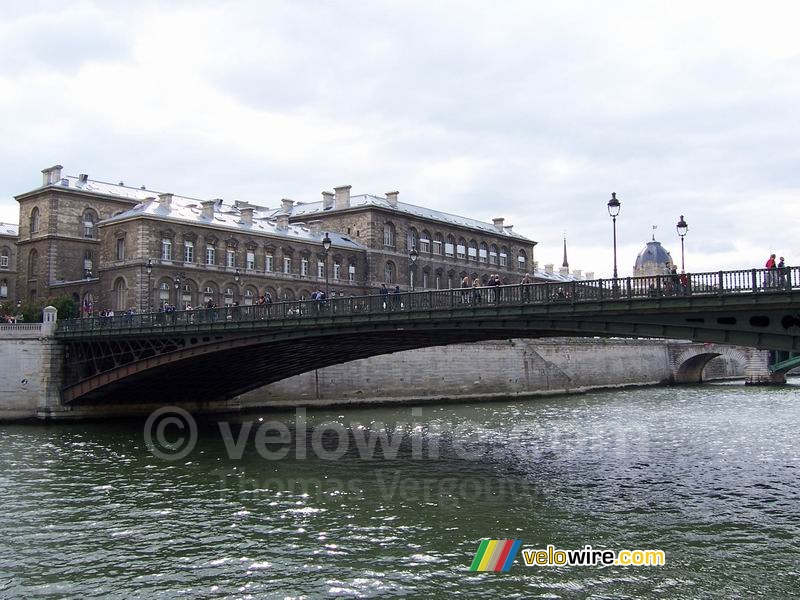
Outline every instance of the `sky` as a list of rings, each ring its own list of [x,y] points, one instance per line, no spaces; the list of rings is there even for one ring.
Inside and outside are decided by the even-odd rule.
[[[195,197],[248,201],[274,208],[282,198],[317,202],[321,191],[350,184],[354,194],[399,190],[401,201],[488,221],[497,216],[537,243],[535,260],[560,265],[565,234],[571,267],[609,277],[612,270],[612,224],[605,205],[614,191],[622,204],[617,223],[619,273],[629,276],[637,253],[654,234],[679,262],[680,245],[675,226],[681,214],[687,220],[686,270],[691,272],[762,267],[771,251],[785,256],[787,265],[800,264],[798,200],[800,189],[800,2],[568,1],[322,0],[201,2],[49,2],[0,0],[0,221],[18,222],[16,195],[40,186],[42,168],[61,163],[65,173]]]

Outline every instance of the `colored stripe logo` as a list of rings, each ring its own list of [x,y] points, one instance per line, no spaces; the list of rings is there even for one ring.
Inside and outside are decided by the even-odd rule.
[[[505,540],[483,539],[480,544],[475,557],[470,567],[470,571],[486,571],[505,572],[509,570],[517,554],[522,540]]]

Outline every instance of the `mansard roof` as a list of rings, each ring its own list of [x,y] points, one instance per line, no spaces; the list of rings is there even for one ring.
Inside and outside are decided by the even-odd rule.
[[[398,202],[396,207],[391,205],[387,198],[368,194],[350,196],[349,207],[343,208],[332,208],[324,209],[322,201],[310,203],[297,203],[291,208],[291,217],[317,217],[325,214],[357,208],[378,208],[403,214],[423,219],[436,221],[446,224],[478,230],[491,235],[510,238],[515,240],[533,243],[533,241],[508,229],[500,230],[492,224],[481,221],[436,210],[402,202]]]

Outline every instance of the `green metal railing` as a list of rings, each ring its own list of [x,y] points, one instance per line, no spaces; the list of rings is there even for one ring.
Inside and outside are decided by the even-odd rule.
[[[659,301],[671,297],[721,296],[748,294],[767,294],[792,290],[800,287],[800,266],[769,270],[757,269],[676,275],[510,285],[493,287],[464,288],[330,298],[325,300],[288,301],[268,304],[203,308],[181,311],[131,314],[117,313],[112,316],[60,320],[56,334],[100,334],[138,329],[188,329],[199,330],[229,326],[239,328],[245,323],[292,319],[302,320],[330,317],[369,314],[387,314],[395,312],[424,312],[440,310],[471,309],[487,305],[512,305],[567,303],[577,304],[602,301],[643,300]]]

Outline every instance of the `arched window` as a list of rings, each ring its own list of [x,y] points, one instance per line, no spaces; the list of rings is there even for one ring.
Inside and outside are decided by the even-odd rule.
[[[396,281],[396,269],[395,264],[391,261],[387,261],[385,265],[384,272],[384,280],[386,284],[394,284]]]
[[[282,299],[285,301],[294,301],[296,298],[295,293],[292,289],[286,288],[282,290]]]
[[[457,258],[462,259],[466,259],[466,240],[463,238],[459,238],[458,243],[456,248]]]
[[[518,255],[518,268],[523,271],[527,270],[527,256],[526,252],[522,249],[520,249]]]
[[[87,239],[95,239],[96,235],[96,224],[98,219],[95,210],[88,208],[84,210],[82,217],[82,223],[83,237]]]
[[[504,246],[501,249],[499,258],[500,260],[500,266],[504,267],[508,266],[508,248]]]
[[[455,239],[453,235],[447,235],[447,241],[445,245],[445,255],[448,257],[454,257],[455,249]]]
[[[127,309],[127,288],[125,280],[122,276],[115,280],[113,287],[113,310],[118,311],[123,311]]]
[[[10,248],[4,246],[0,252],[0,269],[10,269]]]
[[[428,289],[430,286],[430,281],[431,271],[429,267],[424,267],[422,273],[422,289]]]
[[[499,252],[498,247],[494,244],[492,244],[489,251],[489,264],[494,265],[498,265],[498,260]]]
[[[384,246],[389,247],[395,247],[395,228],[393,224],[388,222],[384,224]]]
[[[418,249],[419,236],[417,230],[413,227],[409,229],[407,236],[407,250],[410,251],[413,249]]]
[[[8,280],[6,279],[2,279],[4,280],[0,280],[0,299],[7,299],[8,297]]]
[[[479,262],[483,263],[487,263],[488,252],[488,248],[487,243],[483,242],[480,244],[479,255]]]
[[[210,281],[203,284],[202,295],[202,300],[204,308],[209,306],[209,302],[216,305],[218,301],[217,292],[217,287],[215,283]]]
[[[255,304],[257,295],[257,290],[252,286],[249,285],[244,289],[243,302],[244,305],[251,305]]]
[[[197,284],[192,280],[186,278],[181,285],[181,291],[180,304],[178,307],[179,310],[186,310],[189,305],[194,307],[196,302],[196,296]]]
[[[426,229],[421,232],[419,243],[419,251],[422,253],[431,253],[431,243],[430,234]]]
[[[432,252],[434,255],[441,256],[444,251],[444,244],[443,237],[441,233],[436,233],[434,237],[433,244]]]
[[[470,240],[468,250],[468,256],[469,260],[476,261],[478,260],[478,248],[477,244],[475,240]]]
[[[351,259],[348,266],[348,281],[355,282],[356,278],[356,260]]]
[[[436,270],[435,275],[435,289],[438,289],[436,290],[442,289],[443,279],[443,272],[441,268]]]
[[[28,274],[29,278],[35,278],[38,274],[38,262],[39,264],[38,255],[38,250],[33,249],[29,252],[28,259]]]
[[[40,213],[38,207],[34,207],[30,214],[30,234],[39,233],[40,223]]]
[[[159,306],[163,308],[165,305],[170,303],[171,291],[173,288],[173,283],[171,279],[165,278],[160,281],[158,287],[158,292]]]

